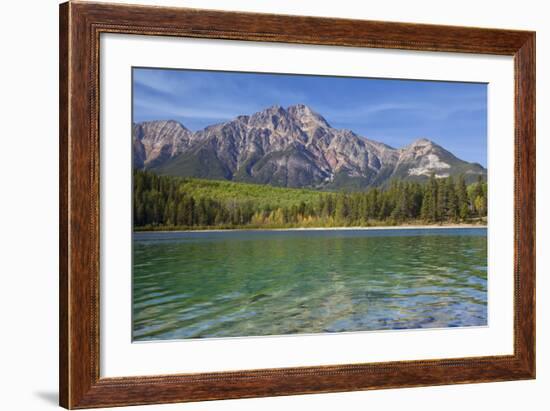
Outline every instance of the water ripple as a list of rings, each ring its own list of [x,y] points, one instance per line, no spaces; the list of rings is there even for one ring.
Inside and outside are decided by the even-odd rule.
[[[487,324],[487,252],[486,229],[386,230],[253,231],[182,233],[139,233],[134,236],[133,319],[133,339],[138,340],[221,337],[441,327],[478,326]]]

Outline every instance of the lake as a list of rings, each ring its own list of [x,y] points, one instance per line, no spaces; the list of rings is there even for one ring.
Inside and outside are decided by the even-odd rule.
[[[133,233],[133,341],[219,337],[229,337],[447,327],[487,326],[487,232],[485,228],[438,228],[434,229],[318,230],[279,231],[275,230]]]

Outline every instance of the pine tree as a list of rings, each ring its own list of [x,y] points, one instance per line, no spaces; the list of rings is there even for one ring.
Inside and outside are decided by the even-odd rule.
[[[425,210],[424,219],[428,221],[434,222],[438,221],[439,217],[438,202],[438,184],[434,174],[432,173],[429,180],[428,184],[426,185],[424,197],[423,206]]]
[[[459,211],[458,204],[458,200],[454,183],[453,178],[449,176],[445,182],[445,189],[447,196],[446,198],[447,202],[447,219],[454,221],[458,220]]]
[[[458,181],[456,186],[456,190],[457,204],[459,212],[460,219],[464,221],[469,217],[470,209],[468,198],[467,188],[466,186],[465,179],[463,173],[458,177]]]
[[[431,222],[435,221],[434,216],[435,212],[434,211],[434,205],[433,192],[430,188],[430,186],[426,186],[421,208],[421,218],[425,221]]]
[[[337,196],[335,207],[335,218],[338,223],[345,223],[348,213],[345,194],[341,193]]]

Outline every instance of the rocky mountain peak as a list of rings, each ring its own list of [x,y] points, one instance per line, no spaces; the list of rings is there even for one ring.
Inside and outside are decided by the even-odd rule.
[[[255,113],[251,115],[248,121],[248,124],[253,127],[262,128],[276,128],[279,124],[288,122],[288,114],[282,106],[278,105],[274,105],[263,110]]]
[[[426,138],[419,138],[408,145],[400,149],[401,153],[401,157],[411,156],[415,157],[423,155],[436,151],[444,150],[444,149],[432,141]]]
[[[302,127],[308,128],[319,127],[323,127],[330,128],[329,123],[319,114],[313,110],[309,106],[302,104],[297,104],[288,107],[287,111],[292,118]]]
[[[402,149],[396,168],[396,173],[401,177],[428,177],[434,174],[436,178],[444,178],[465,169],[478,174],[483,172],[483,168],[470,165],[454,156],[452,153],[430,140],[425,138],[420,138]]]
[[[420,138],[418,139],[417,139],[410,144],[410,146],[422,146],[432,145],[436,144],[432,141],[426,138]]]
[[[406,147],[396,149],[382,143],[357,135],[353,131],[333,128],[322,116],[305,104],[297,104],[285,108],[275,105],[250,115],[241,115],[230,121],[210,126],[194,134],[178,122],[172,121],[144,122],[134,125],[134,167],[152,169],[161,174],[216,179],[227,179],[280,186],[331,189],[351,188],[356,190],[385,184],[392,179],[424,180],[433,174],[440,178],[452,175],[463,174],[472,181],[479,175],[486,175],[486,170],[479,165],[463,161],[432,141],[425,138],[418,139]]]
[[[247,124],[250,118],[250,116],[246,115],[240,115],[236,117],[236,120],[241,122]]]
[[[134,143],[134,164],[142,167],[147,166],[153,166],[179,154],[191,143],[193,133],[179,122],[172,120],[161,120],[159,121],[148,121],[133,125]]]

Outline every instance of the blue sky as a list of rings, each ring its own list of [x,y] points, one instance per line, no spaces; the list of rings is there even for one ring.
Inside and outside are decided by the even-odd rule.
[[[452,152],[461,159],[487,165],[487,85],[478,83],[445,82],[291,75],[139,68],[133,68],[133,122],[171,119],[179,121],[194,132],[209,125],[229,120],[241,114],[251,114],[273,105],[287,106],[301,103],[309,106],[324,117],[332,127],[350,129],[360,135],[398,148],[404,146],[421,137],[430,139]]]

